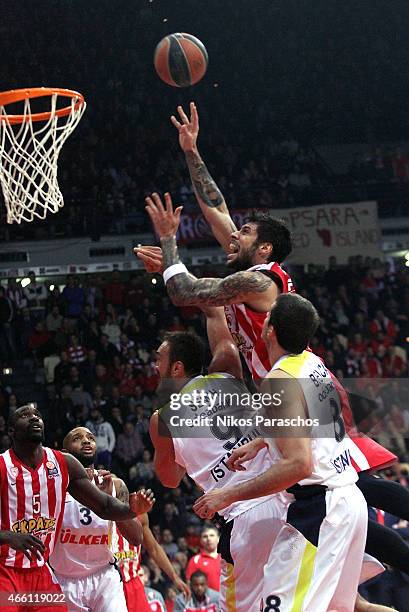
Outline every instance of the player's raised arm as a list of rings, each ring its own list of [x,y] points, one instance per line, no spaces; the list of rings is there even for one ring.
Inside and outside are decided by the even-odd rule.
[[[179,133],[179,144],[184,152],[195,194],[201,209],[212,230],[213,234],[225,251],[230,253],[231,233],[238,231],[231,217],[225,200],[217,185],[211,176],[197,148],[197,139],[199,131],[199,117],[195,104],[190,102],[190,118],[188,118],[182,107],[178,106],[179,120],[174,116],[170,118]]]
[[[165,284],[170,298],[175,305],[221,306],[237,303],[245,303],[255,310],[266,313],[277,296],[278,290],[276,285],[266,276],[260,272],[254,271],[241,271],[230,275],[223,279],[215,278],[208,278],[198,279],[188,271],[186,267],[180,263],[176,239],[176,235],[180,220],[182,206],[173,210],[171,197],[169,193],[165,193],[165,207],[158,193],[154,193],[151,197],[146,198],[146,209],[161,241]]]
[[[124,521],[136,518],[137,514],[137,505],[136,494],[132,494],[129,498],[129,504],[126,504],[101,491],[90,482],[85,469],[77,459],[68,453],[63,456],[65,456],[68,469],[70,482],[68,488],[68,492],[79,502],[91,510],[101,518],[107,520]],[[140,544],[142,541],[142,529],[140,529]]]
[[[207,335],[210,348],[212,355],[212,360],[208,369],[209,373],[216,372],[222,372],[231,374],[236,378],[242,378],[243,372],[238,349],[233,340],[227,324],[225,313],[223,307],[208,307],[202,306],[201,308],[206,317]]]

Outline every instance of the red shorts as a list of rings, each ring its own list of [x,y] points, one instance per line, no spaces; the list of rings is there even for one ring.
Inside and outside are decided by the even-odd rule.
[[[128,612],[151,612],[151,608],[147,600],[143,585],[138,575],[127,582],[124,581],[123,584],[124,592],[128,610]]]
[[[8,595],[25,594],[32,594],[31,597],[37,593],[45,593],[54,595],[51,602],[35,605],[26,606],[21,604],[0,605],[0,612],[46,612],[50,611],[55,612],[68,612],[67,606],[61,604],[61,598],[56,596],[62,593],[61,588],[54,577],[48,565],[36,568],[28,569],[21,568],[18,569],[2,565],[0,565],[0,592],[1,604],[7,603]],[[35,598],[31,600],[35,602]]]

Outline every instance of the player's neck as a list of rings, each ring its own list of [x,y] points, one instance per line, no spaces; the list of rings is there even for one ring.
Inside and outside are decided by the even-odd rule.
[[[15,441],[12,448],[15,454],[21,462],[32,469],[36,469],[43,459],[43,448],[41,443],[26,442],[21,442]]]
[[[288,352],[286,351],[278,345],[273,346],[269,345],[267,348],[269,357],[269,361],[272,367],[281,357],[282,357],[288,354]]]

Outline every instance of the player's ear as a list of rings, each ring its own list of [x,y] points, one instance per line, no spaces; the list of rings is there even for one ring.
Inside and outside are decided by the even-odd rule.
[[[260,253],[264,258],[268,260],[271,256],[273,252],[273,247],[271,243],[269,242],[264,242],[266,243],[261,243],[258,248],[258,249]]]
[[[274,328],[273,325],[269,324],[267,327],[266,336],[267,336],[267,340],[272,341],[276,338],[276,333]]]
[[[184,364],[180,361],[175,361],[172,365],[173,375],[177,378],[183,378],[186,376]]]

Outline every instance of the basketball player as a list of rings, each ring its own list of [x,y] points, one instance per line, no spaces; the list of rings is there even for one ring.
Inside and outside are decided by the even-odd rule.
[[[184,399],[176,413],[165,408],[151,416],[150,433],[155,449],[155,471],[162,483],[169,487],[177,487],[186,471],[204,491],[222,490],[227,486],[240,483],[234,478],[240,475],[242,482],[265,472],[273,464],[274,450],[263,449],[264,454],[260,463],[250,463],[249,473],[237,472],[233,473],[226,470],[226,462],[232,450],[258,434],[256,427],[244,433],[234,426],[221,430],[213,423],[200,425],[200,436],[204,438],[203,442],[172,423],[168,416],[169,411],[182,419],[207,414],[207,405],[201,405],[199,410],[194,400],[194,390],[203,390],[211,394],[215,388],[245,392],[239,381],[242,373],[239,354],[227,327],[223,309],[206,309],[208,337],[213,356],[208,376],[199,376],[202,366],[200,343],[191,333],[183,332],[169,334],[159,348],[157,355],[157,368],[161,382],[158,391],[165,386]],[[286,492],[254,500],[236,503],[222,509],[221,513],[227,523],[222,533],[219,549],[222,555],[222,567],[221,610],[247,612],[259,609],[261,587],[263,582],[263,569],[274,543],[275,537],[284,523],[287,501],[291,498]],[[160,426],[165,427],[170,434],[166,436]],[[296,462],[291,469],[296,469]]]
[[[206,395],[225,385],[230,391],[242,393],[245,388],[241,381],[242,370],[239,354],[226,325],[223,308],[206,310],[209,341],[213,356],[207,376],[200,376],[204,364],[202,343],[198,337],[188,332],[174,332],[167,334],[157,352],[157,371],[160,377],[158,394],[168,391],[184,397],[183,406],[176,412],[165,406],[151,416],[150,435],[155,448],[154,462],[156,475],[165,487],[176,488],[187,472],[198,485],[206,491],[225,486],[231,478],[244,477],[240,471],[234,474],[224,468],[231,449],[255,437],[255,431],[240,433],[233,427],[220,431],[205,423],[200,428],[199,435],[203,440],[193,437],[194,432],[173,425],[169,417],[176,413],[180,418],[196,417],[198,409],[193,398],[195,391],[201,391]],[[233,505],[223,510],[222,515],[226,521],[234,520],[236,529],[232,535],[231,551],[223,549],[223,533],[219,547],[222,556],[221,609],[228,611],[248,612],[256,607],[260,599],[263,579],[263,567],[267,560],[276,533],[285,514],[286,495],[282,495]],[[251,463],[250,470],[253,475],[261,473],[273,464],[270,453],[265,449],[258,463]],[[205,404],[200,406],[199,412],[205,412],[209,406],[204,399]]]
[[[123,587],[127,604],[128,612],[152,612],[152,602],[148,601],[146,596],[143,582],[140,577],[141,549],[141,545],[137,546],[129,543],[127,539],[122,536],[118,528],[114,530],[112,544],[112,549],[122,576]],[[150,529],[148,516],[145,512],[138,517],[143,529],[143,545],[150,558],[154,560],[161,570],[165,572],[178,590],[182,592],[185,597],[190,597],[190,590],[187,584],[182,581],[176,573],[174,568],[164,550],[154,537]]]
[[[210,174],[198,150],[197,142],[199,131],[199,118],[196,106],[192,101],[190,105],[190,119],[181,106],[178,107],[179,121],[172,115],[171,120],[178,132],[180,146],[185,155],[197,201],[215,237],[228,255],[230,265],[240,265],[240,248],[238,257],[235,257],[237,229],[232,219],[223,195]],[[366,436],[361,436],[352,431],[352,414],[344,416],[348,430],[354,442],[353,455],[355,465],[359,474],[359,486],[370,506],[378,507],[409,521],[409,492],[396,483],[381,481],[370,474],[371,470],[383,469],[396,461],[397,457]],[[238,345],[255,380],[266,375],[270,368],[265,348],[260,337],[263,319],[258,312],[254,313],[248,302],[241,304],[232,304],[226,307],[226,315],[233,337],[238,339]],[[375,556],[390,543],[390,550],[401,549],[400,560],[396,555],[393,566],[406,567],[405,572],[409,568],[407,554],[403,555],[403,547],[396,542],[392,545],[392,533],[387,534],[377,529],[373,539],[374,548],[371,553]],[[273,268],[278,274],[274,279],[282,293],[286,291],[286,283],[280,278],[279,269]],[[265,235],[263,221],[259,221],[257,233]],[[276,261],[281,262],[276,256],[276,249],[273,242],[272,256]],[[255,348],[251,362],[248,358],[250,347]],[[149,254],[158,256],[158,251]],[[252,261],[251,266],[259,262]],[[291,290],[291,282],[287,290]],[[375,549],[379,542],[379,550]]]
[[[112,551],[112,534],[114,527],[112,522],[100,518],[87,507],[77,501],[67,492],[61,532],[53,552],[50,557],[50,563],[63,590],[70,611],[105,612],[126,612],[127,608],[119,571],[115,566],[115,560]],[[99,477],[94,467],[97,446],[94,434],[86,427],[77,427],[69,432],[63,442],[63,450],[74,456],[86,469],[90,481],[94,483]],[[124,482],[117,478],[108,477],[104,483],[106,493],[126,503],[129,501],[129,492]],[[133,545],[140,545],[140,526],[137,520],[118,522],[118,528],[123,536]],[[152,508],[154,502],[153,493],[149,490],[137,492],[138,514],[143,514]]]
[[[250,290],[251,276],[264,277],[261,271],[256,271],[232,274],[224,279],[211,278],[199,279],[190,274],[185,266],[180,263],[176,241],[176,233],[179,223],[181,206],[173,212],[170,194],[165,195],[166,207],[165,209],[158,194],[153,194],[152,198],[147,198],[147,210],[161,240],[162,250],[141,254],[138,250],[138,256],[143,260],[148,271],[157,271],[162,265],[165,270],[163,274],[168,293],[175,304],[220,305],[224,300],[239,312],[244,308],[246,312],[250,312],[246,305],[232,303],[244,298],[240,291],[240,274],[247,274],[244,285]],[[353,425],[353,419],[347,398],[342,404],[344,420],[352,442],[350,450],[353,464],[359,475],[358,485],[370,505],[409,520],[409,491],[397,483],[382,480],[370,475],[369,471],[385,468],[396,461],[397,457],[370,438],[357,432]],[[372,521],[369,526],[367,552],[398,569],[409,573],[409,552],[406,545],[396,533]],[[266,313],[257,313],[261,320],[251,319],[247,327],[256,338],[250,361],[258,367],[253,372],[253,377],[259,372],[263,371],[269,360],[267,349],[261,335],[262,325],[266,318]],[[244,253],[248,250],[258,252],[257,239],[244,237],[242,241],[250,246],[244,247]],[[262,295],[262,281],[256,280],[253,285],[254,295]],[[346,396],[346,392],[333,376],[334,383],[342,396]],[[242,351],[245,358],[247,353]]]
[[[294,496],[287,510],[286,522],[275,541],[265,572],[262,610],[319,612],[329,610],[353,612],[364,553],[367,525],[367,507],[364,497],[356,486],[357,474],[351,463],[344,424],[341,415],[339,395],[321,359],[306,349],[319,324],[318,314],[310,302],[298,295],[286,294],[277,298],[263,327],[263,338],[267,347],[272,367],[260,391],[271,396],[282,387],[291,398],[275,410],[272,402],[267,409],[269,418],[319,419],[319,426],[312,426],[311,437],[304,437],[305,430],[296,433],[273,431],[277,437],[265,440],[273,450],[278,449],[281,459],[261,475],[207,493],[195,503],[194,509],[201,518],[209,518],[224,506],[286,490]],[[326,424],[329,410],[334,410],[333,422]],[[283,379],[293,379],[293,386],[284,385]],[[270,381],[281,382],[274,386]]]
[[[0,593],[32,593],[47,592],[52,597],[61,597],[61,591],[46,562],[53,550],[60,531],[64,510],[64,504],[67,491],[78,501],[105,520],[125,521],[135,518],[139,505],[135,494],[131,494],[128,505],[102,492],[90,482],[83,466],[71,455],[43,447],[44,425],[41,414],[34,404],[28,404],[17,409],[9,418],[8,429],[12,444],[11,448],[0,456],[0,507],[1,523],[0,540],[1,544],[0,563]],[[33,605],[30,610],[50,611],[55,606]],[[16,612],[22,608],[11,603],[3,608],[7,611]],[[142,528],[138,526],[139,537],[142,542]]]

